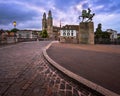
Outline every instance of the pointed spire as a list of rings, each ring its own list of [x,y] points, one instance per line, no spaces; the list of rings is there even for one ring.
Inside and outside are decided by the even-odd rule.
[[[50,9],[48,13],[48,18],[52,18],[52,14]]]
[[[43,18],[46,19],[46,13],[44,11]]]
[[[60,29],[61,27],[61,19],[60,21]]]

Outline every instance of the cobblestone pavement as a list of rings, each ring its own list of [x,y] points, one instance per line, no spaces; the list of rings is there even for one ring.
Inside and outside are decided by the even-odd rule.
[[[79,84],[71,79],[67,77],[63,74],[57,70],[47,62],[44,58],[42,54],[42,48],[46,46],[49,42],[50,41],[44,41],[40,42],[34,42],[20,43],[16,45],[13,45],[5,47],[0,48],[0,96],[101,96],[101,94],[99,94],[81,84]]]

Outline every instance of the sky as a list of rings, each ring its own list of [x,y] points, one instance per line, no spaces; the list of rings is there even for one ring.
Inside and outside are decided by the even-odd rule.
[[[93,19],[95,30],[97,26],[100,22],[102,25],[102,30],[104,31],[107,29],[111,29],[116,30],[119,34],[120,32],[120,0],[0,0],[0,29],[9,30],[13,28],[13,21],[16,21],[17,23],[17,28],[22,30],[26,29],[37,30],[41,30],[42,28],[42,20],[43,14],[45,11],[47,15],[49,10],[53,11],[52,12],[53,20],[53,25],[56,26],[60,26],[60,22],[61,20],[61,25],[63,26],[67,24],[69,25],[73,25],[73,24],[77,25],[82,21],[77,18],[80,16],[83,9],[87,10],[89,8],[91,9],[91,13],[95,13],[95,15],[93,18]]]

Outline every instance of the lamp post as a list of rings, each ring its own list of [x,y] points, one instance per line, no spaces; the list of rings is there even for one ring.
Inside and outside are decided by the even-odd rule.
[[[13,23],[14,28],[16,28],[16,26],[17,24],[15,20]]]
[[[16,21],[13,22],[14,30],[16,30],[16,25],[17,25]],[[16,44],[16,32],[14,32],[14,41]]]

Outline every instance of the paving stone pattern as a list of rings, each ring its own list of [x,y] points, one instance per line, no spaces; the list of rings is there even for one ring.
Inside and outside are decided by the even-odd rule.
[[[101,96],[101,95],[93,91],[92,91],[88,88],[82,87],[84,86],[77,83],[76,83],[70,78],[69,78],[60,72],[48,63],[42,54],[42,48],[46,46],[49,42],[47,41],[45,42],[33,42],[23,43],[15,45],[5,47],[0,49],[0,92],[0,96]]]

